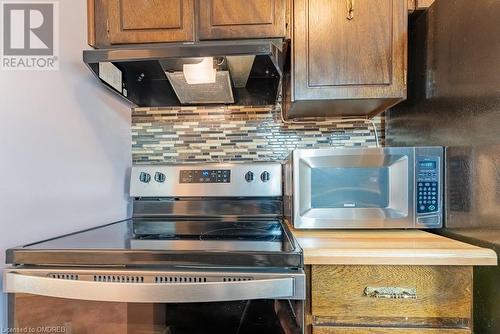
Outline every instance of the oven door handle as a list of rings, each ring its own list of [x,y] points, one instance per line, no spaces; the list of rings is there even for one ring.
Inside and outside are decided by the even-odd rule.
[[[40,276],[19,274],[15,272],[6,272],[3,290],[8,293],[19,293],[78,300],[135,303],[183,303],[229,301],[260,299],[283,299],[292,298],[294,294],[294,278],[291,277],[230,282],[169,283],[133,283],[101,282],[60,279]]]

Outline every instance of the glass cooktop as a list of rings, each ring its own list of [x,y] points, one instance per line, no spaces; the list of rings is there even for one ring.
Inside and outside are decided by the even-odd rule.
[[[133,225],[134,237],[131,241],[131,248],[141,249],[189,250],[260,251],[281,251],[291,247],[281,223],[277,221],[223,221],[191,220],[185,221],[145,220],[135,219]]]
[[[7,264],[46,265],[119,265],[125,266],[134,265],[176,265],[217,266],[254,266],[303,267],[302,252],[286,225],[279,220],[226,221],[222,220],[175,220],[135,218],[43,241],[14,248],[8,250],[6,260]]]

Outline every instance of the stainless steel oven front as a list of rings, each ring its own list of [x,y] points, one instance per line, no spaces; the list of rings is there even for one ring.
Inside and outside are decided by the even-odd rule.
[[[290,156],[285,166],[285,210],[287,218],[292,221],[295,228],[301,229],[416,228],[441,228],[443,220],[443,147],[389,147],[387,148],[343,148],[295,150]]]
[[[7,250],[6,262],[12,266],[5,269],[4,291],[8,293],[9,333],[138,334],[304,334],[304,301],[306,297],[302,250],[283,220],[282,187],[282,165],[278,163],[150,165],[132,167],[130,193],[133,199],[133,215],[131,219]]]
[[[112,334],[196,334],[207,333],[248,334],[252,333],[271,334],[303,334],[303,300],[305,296],[305,277],[302,271],[272,270],[257,272],[253,270],[223,270],[219,269],[185,270],[173,270],[147,269],[135,270],[120,268],[76,268],[66,267],[38,268],[14,267],[6,270],[4,279],[5,289],[8,293],[9,313],[9,329],[16,333],[62,333],[85,334],[89,333]]]

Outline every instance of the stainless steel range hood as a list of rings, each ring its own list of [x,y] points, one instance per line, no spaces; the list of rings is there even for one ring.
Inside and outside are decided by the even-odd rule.
[[[103,84],[135,105],[141,107],[157,107],[187,105],[225,104],[248,105],[263,105],[276,104],[279,93],[287,44],[282,38],[261,40],[216,41],[176,44],[161,44],[119,47],[110,49],[83,50],[83,59],[90,69]]]

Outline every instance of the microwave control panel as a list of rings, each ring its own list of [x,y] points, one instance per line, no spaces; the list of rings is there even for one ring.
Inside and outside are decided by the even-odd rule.
[[[441,203],[440,196],[441,189],[440,184],[441,175],[440,170],[440,161],[438,157],[417,157],[416,162],[416,195],[417,215],[427,215],[439,212]]]

